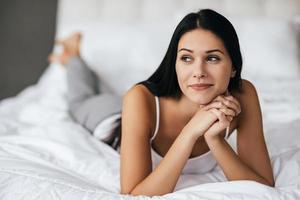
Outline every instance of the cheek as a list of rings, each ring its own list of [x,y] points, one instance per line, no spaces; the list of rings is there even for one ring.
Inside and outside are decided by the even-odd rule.
[[[189,71],[187,70],[183,70],[182,68],[178,67],[176,67],[176,72],[179,85],[181,89],[184,89],[184,84],[185,86],[188,82],[190,75]]]
[[[218,91],[222,93],[222,92],[226,91],[226,90],[228,87],[230,79],[231,71],[229,70],[223,70],[219,72],[216,77],[215,77],[217,81],[216,80]]]
[[[228,71],[224,71],[217,73],[215,77],[218,81],[220,84],[224,84],[228,82],[230,78],[230,72]]]

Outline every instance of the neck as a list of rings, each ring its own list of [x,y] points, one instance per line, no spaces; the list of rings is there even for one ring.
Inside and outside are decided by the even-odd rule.
[[[201,106],[198,104],[193,102],[183,95],[182,96],[177,102],[178,110],[183,117],[188,121],[189,121],[200,108]]]

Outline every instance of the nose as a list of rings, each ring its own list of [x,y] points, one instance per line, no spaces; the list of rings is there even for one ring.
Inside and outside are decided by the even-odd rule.
[[[200,60],[197,62],[195,62],[194,70],[193,73],[193,77],[198,79],[206,77],[207,75],[205,68],[205,62],[204,62]]]

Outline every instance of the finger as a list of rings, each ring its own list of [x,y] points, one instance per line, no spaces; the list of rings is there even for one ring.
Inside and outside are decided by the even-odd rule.
[[[219,117],[220,113],[216,110],[218,109],[212,108],[214,109],[210,109],[209,111],[214,114],[217,118],[219,121]]]
[[[222,112],[217,110],[218,109],[211,109],[210,112],[217,116],[218,120],[218,121],[215,122],[213,126],[208,130],[211,131],[210,134],[216,135],[220,133],[221,131],[230,126],[230,122],[232,122],[229,120],[233,120],[229,117],[225,117],[225,116]]]
[[[219,121],[220,125],[220,127],[225,128],[229,126],[231,121],[233,118],[232,119],[229,115],[228,119],[227,116],[223,113],[217,109],[211,109],[211,110],[217,117]]]
[[[220,104],[215,103],[213,102],[221,102],[226,106],[232,109],[236,112],[236,115],[238,115],[241,111],[240,105],[238,101],[232,96],[231,95],[229,96],[219,95],[212,101],[213,103],[211,103],[204,108],[207,110],[213,107],[219,108],[223,108],[224,106]]]
[[[218,119],[220,121],[224,121],[226,118],[225,114],[217,109],[214,108],[210,110],[214,115],[215,113],[215,115]]]
[[[234,97],[231,95],[230,96],[226,96],[225,99],[227,99],[233,102],[237,105],[239,106],[240,104],[238,100]]]
[[[227,108],[226,105],[224,105],[222,101],[214,101],[216,102],[212,102],[204,107],[203,108],[204,110],[208,110],[214,108],[218,108],[219,109],[223,108]]]
[[[225,114],[227,116],[232,116],[232,117],[236,116],[236,112],[234,110],[227,108],[220,108],[222,109],[218,109]]]
[[[230,101],[236,105],[239,110],[239,112],[241,112],[241,108],[240,104],[238,100],[232,96],[228,96],[224,98]]]
[[[235,111],[235,112],[237,116],[240,112],[240,107],[238,105],[231,101],[227,99],[225,99],[223,103],[224,104],[229,108]]]
[[[218,101],[222,101],[224,105],[225,104],[228,107],[232,109],[236,112],[236,116],[237,115],[239,114],[241,109],[240,110],[240,106],[237,100],[233,99],[236,101],[229,100],[233,98],[232,96],[232,98],[228,98],[224,96],[219,95],[221,96],[218,97]]]
[[[238,108],[232,103],[228,101],[230,100],[226,100],[224,101],[219,101],[213,102],[204,107],[203,110],[207,111],[208,110],[213,108],[222,109],[222,110],[226,115],[230,115],[234,116],[238,115],[239,111]],[[224,104],[226,103],[227,105]]]
[[[231,116],[226,116],[227,119],[230,123],[233,119],[233,117]]]

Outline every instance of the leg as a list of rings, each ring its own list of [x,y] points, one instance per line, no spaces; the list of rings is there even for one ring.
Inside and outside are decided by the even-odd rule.
[[[53,62],[57,61],[62,63],[66,67],[67,71],[68,94],[67,95],[70,113],[73,118],[89,130],[93,132],[98,124],[104,119],[109,116],[120,112],[121,108],[121,99],[119,96],[111,94],[99,94],[98,87],[98,80],[95,74],[87,67],[85,63],[80,57],[80,49],[81,33],[76,33],[61,41],[57,41],[57,44],[63,45],[63,51],[60,55],[51,54],[48,61]]]
[[[87,67],[83,60],[79,57],[71,57],[66,65],[67,71],[68,93],[67,97],[71,114],[73,118],[89,130],[93,132],[98,124],[106,118],[110,116],[121,112],[121,97],[113,94],[103,93],[98,94],[98,83],[96,75]]]
[[[99,93],[97,85],[98,83],[96,75],[91,71],[83,60],[78,56],[72,56],[68,61],[65,65],[66,65],[67,71],[67,80],[68,90],[67,97],[68,103],[71,109],[72,110],[79,106],[77,104],[81,103],[87,99],[94,96]]]

